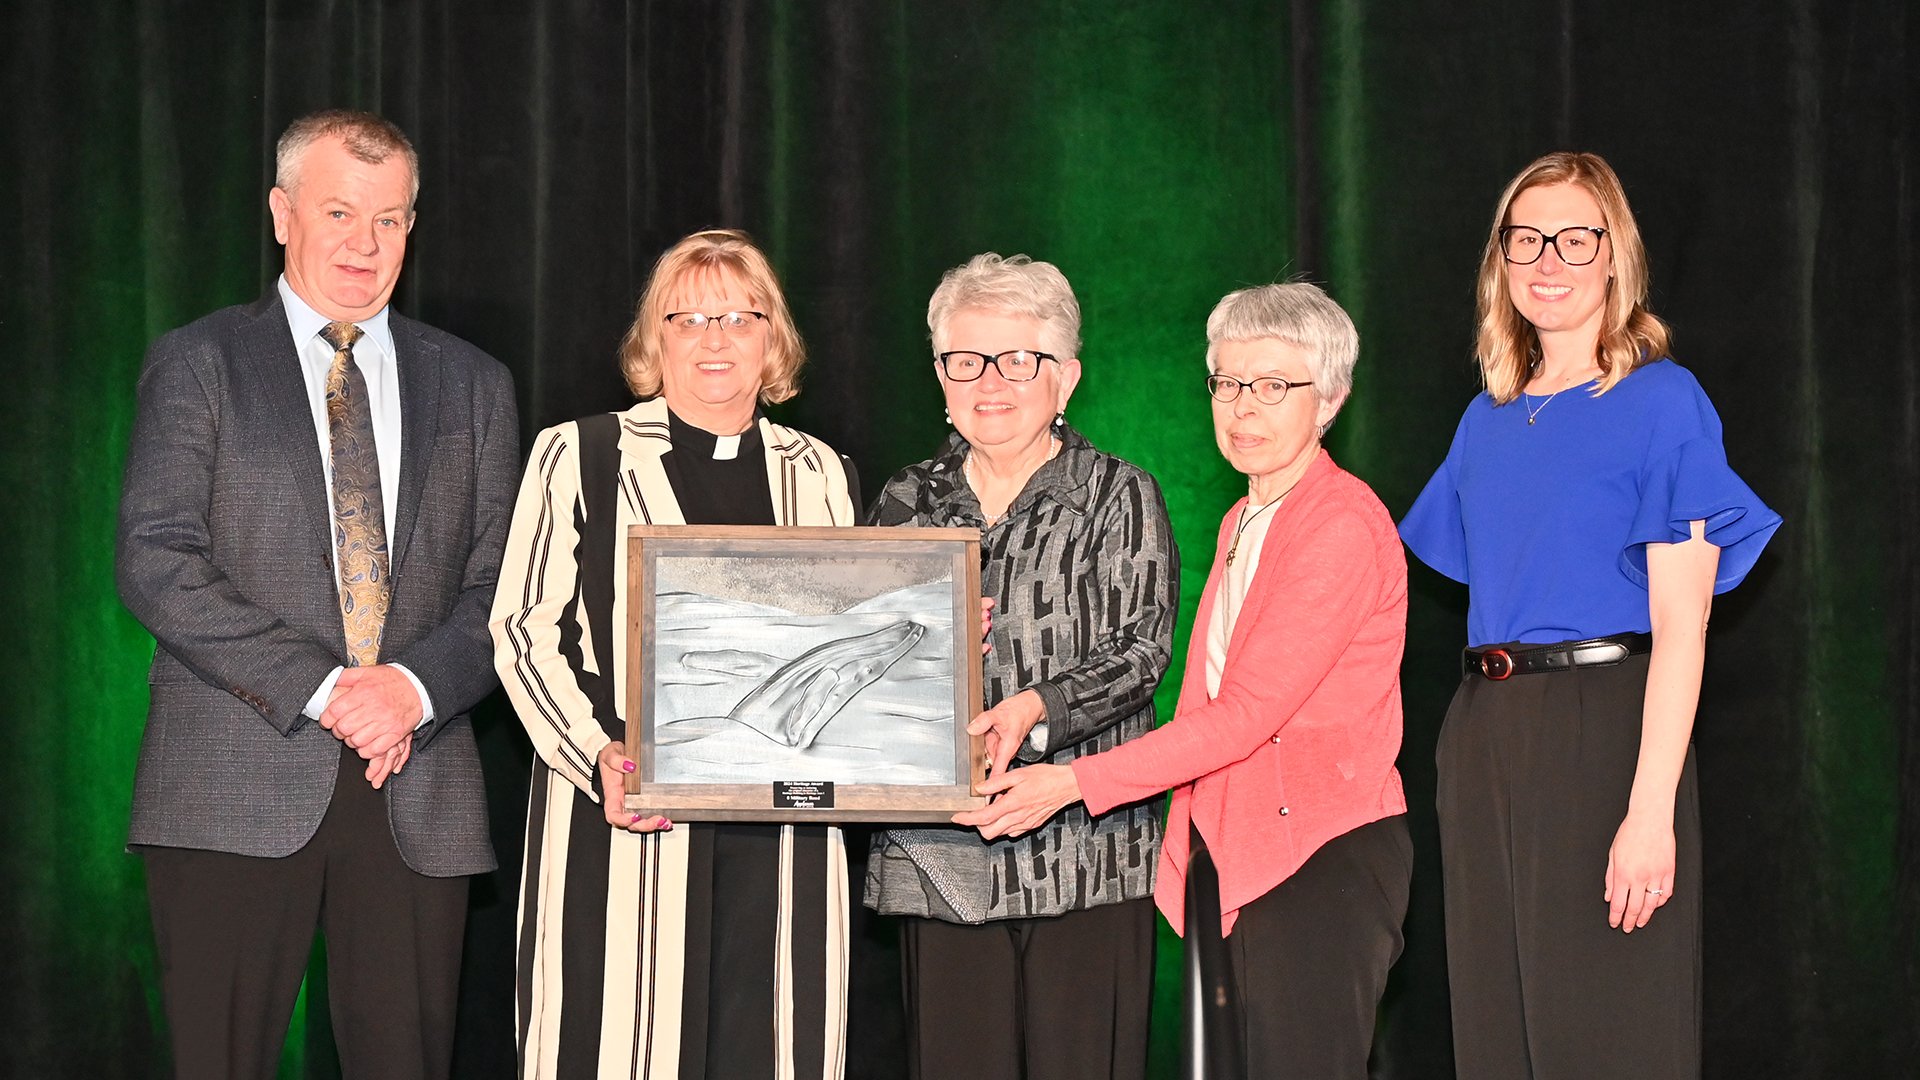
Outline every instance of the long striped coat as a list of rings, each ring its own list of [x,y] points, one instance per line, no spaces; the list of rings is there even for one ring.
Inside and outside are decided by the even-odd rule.
[[[562,640],[578,636],[577,662],[595,676],[610,669],[617,708],[625,710],[625,667],[625,531],[629,524],[677,524],[684,520],[660,458],[672,448],[666,405],[657,399],[637,404],[620,417],[618,493],[595,493],[596,509],[610,496],[619,498],[610,643],[592,641],[577,564],[581,514],[577,424],[547,428],[535,441],[518,499],[492,615],[497,670],[538,754],[533,769],[519,915],[517,1013],[521,1076],[528,1078],[622,1077],[679,1078],[687,1061],[704,1060],[704,1046],[684,1045],[683,1032],[703,1032],[704,995],[709,973],[700,968],[698,932],[690,949],[688,929],[706,927],[711,896],[689,882],[689,864],[700,859],[695,826],[647,836],[607,827],[597,793],[596,757],[609,740]],[[779,922],[768,1021],[774,1030],[777,1076],[834,1079],[844,1070],[847,896],[846,865],[839,829],[827,829],[825,843],[799,842],[789,826],[780,832],[779,897],[769,904]],[[840,457],[817,439],[762,419],[759,423],[776,523],[845,526],[856,522]]]

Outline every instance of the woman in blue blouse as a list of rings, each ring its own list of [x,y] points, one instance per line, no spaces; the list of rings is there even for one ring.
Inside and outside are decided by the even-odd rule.
[[[1711,598],[1743,580],[1781,520],[1727,466],[1717,414],[1691,373],[1668,359],[1668,328],[1647,310],[1646,255],[1619,179],[1597,155],[1559,152],[1534,161],[1502,194],[1478,275],[1478,355],[1486,391],[1469,403],[1444,462],[1400,525],[1407,546],[1432,568],[1470,586],[1465,672],[1440,734],[1438,799],[1457,1072],[1461,1079],[1622,1075],[1638,1080],[1699,1076],[1701,857],[1692,740]]]

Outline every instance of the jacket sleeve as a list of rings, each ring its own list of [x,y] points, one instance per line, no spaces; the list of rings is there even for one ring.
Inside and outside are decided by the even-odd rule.
[[[1021,760],[1035,760],[1083,742],[1149,706],[1169,663],[1178,603],[1179,558],[1163,499],[1156,483],[1144,472],[1129,470],[1112,489],[1094,499],[1100,529],[1093,540],[1100,564],[1096,573],[1074,583],[1083,611],[1099,622],[1080,662],[1033,685],[1046,707],[1047,734],[1044,755],[1023,742]]]
[[[537,753],[551,767],[597,802],[596,765],[598,754],[610,742],[561,649],[561,620],[578,587],[576,506],[579,499],[579,470],[575,447],[577,427],[570,423],[546,430],[536,438],[515,505],[490,620],[496,671]],[[607,649],[607,643],[592,642],[596,656]]]
[[[1172,722],[1116,748],[1072,762],[1088,810],[1093,813],[1158,794],[1245,759],[1284,728],[1308,700],[1379,606],[1383,577],[1378,562],[1378,545],[1358,513],[1341,513],[1303,532],[1298,546],[1263,553],[1260,573],[1266,575],[1259,606],[1223,674],[1218,694],[1210,702],[1183,702]]]
[[[407,666],[428,690],[437,718],[414,734],[416,749],[447,726],[443,721],[468,711],[494,688],[495,674],[487,659],[491,651],[488,619],[508,534],[519,455],[517,410],[511,379],[504,368],[489,362],[483,368],[490,376],[476,382],[475,417],[474,523],[460,587],[449,615],[427,635],[391,660]]]
[[[325,678],[342,662],[328,645],[291,628],[279,615],[244,595],[214,562],[209,516],[220,435],[220,394],[209,346],[189,344],[173,333],[154,343],[145,360],[136,393],[136,410],[123,484],[116,538],[116,585],[123,604],[167,652],[201,680],[231,693],[283,734],[290,734],[307,722],[301,711]]]

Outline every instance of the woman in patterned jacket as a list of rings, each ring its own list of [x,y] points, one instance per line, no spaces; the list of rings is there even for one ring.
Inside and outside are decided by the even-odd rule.
[[[995,774],[1039,761],[1066,762],[1143,735],[1154,727],[1153,695],[1169,661],[1178,590],[1177,554],[1159,488],[1147,473],[1095,448],[1063,419],[1080,374],[1079,305],[1064,275],[1051,264],[984,253],[946,274],[930,301],[927,319],[953,432],[934,457],[904,470],[889,481],[868,517],[877,525],[970,526],[982,529],[983,591],[995,602],[986,667],[986,709],[969,728],[984,737]],[[901,936],[911,1076],[918,1077],[1132,1078],[1144,1075],[1155,927],[1151,897],[1161,832],[1158,799],[1144,798],[1095,815],[1073,807],[1025,838],[988,842],[966,828],[895,829],[875,836],[865,902],[884,914],[904,916]]]

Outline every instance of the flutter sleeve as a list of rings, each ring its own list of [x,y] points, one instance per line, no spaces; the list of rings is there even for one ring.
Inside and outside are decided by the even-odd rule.
[[[1731,468],[1725,455],[1720,421],[1713,406],[1689,372],[1656,414],[1657,422],[1639,478],[1639,500],[1620,560],[1621,571],[1640,587],[1647,587],[1646,545],[1650,543],[1680,543],[1691,537],[1691,521],[1704,521],[1706,539],[1720,549],[1714,593],[1729,591],[1746,577],[1782,520]]]
[[[1468,583],[1468,560],[1466,538],[1458,488],[1459,465],[1463,456],[1469,414],[1463,415],[1445,459],[1399,524],[1400,538],[1418,559],[1436,571],[1458,582]]]

